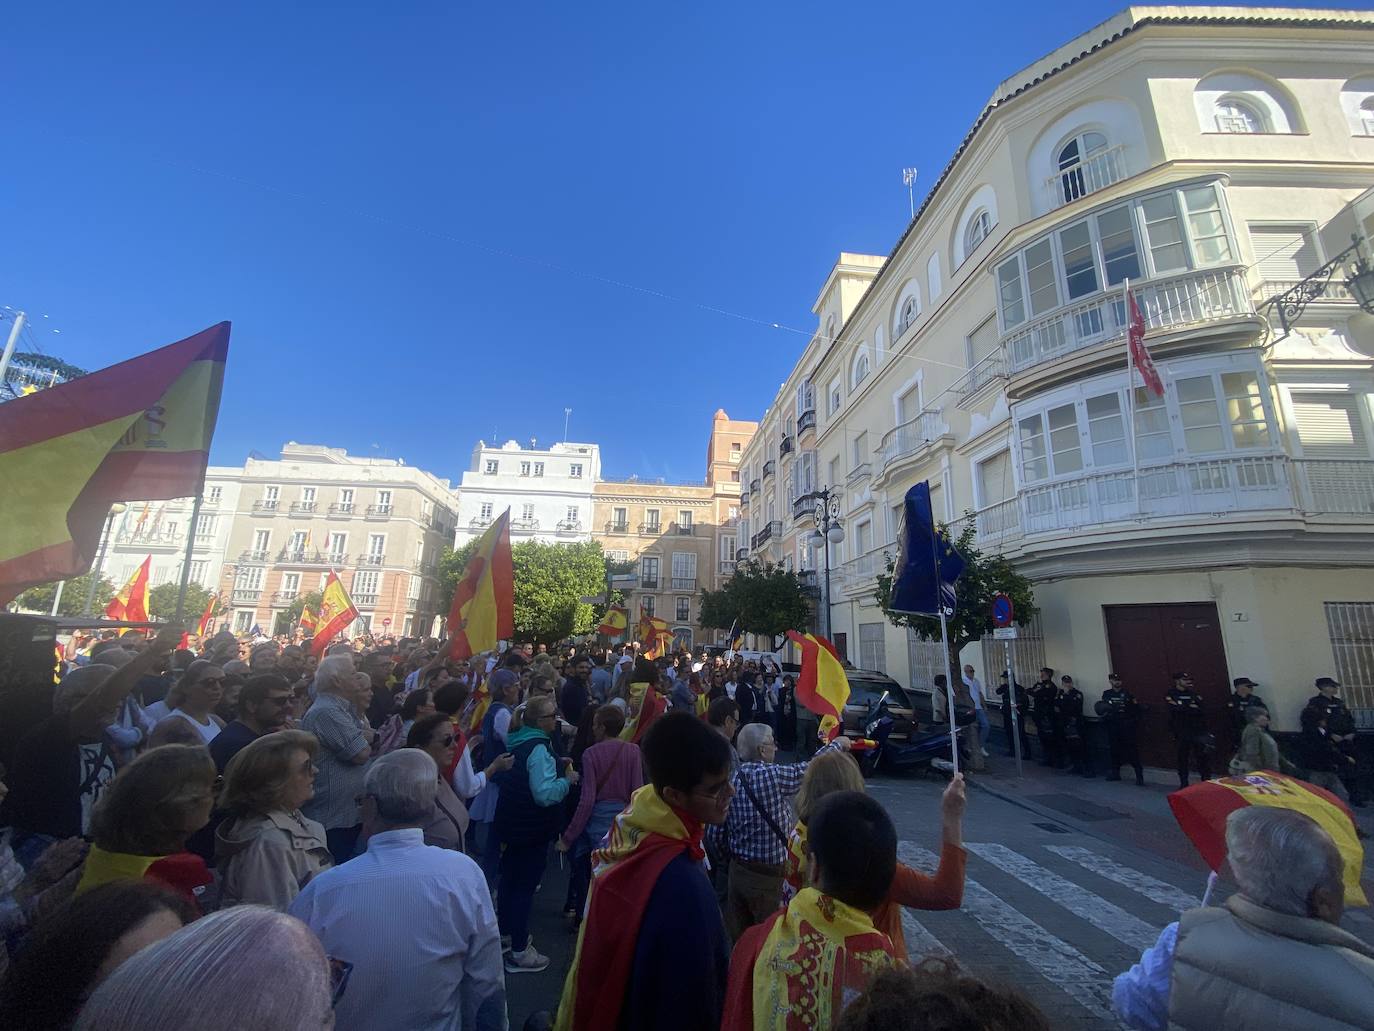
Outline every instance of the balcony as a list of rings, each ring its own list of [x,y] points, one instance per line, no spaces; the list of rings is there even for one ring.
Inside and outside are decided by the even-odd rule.
[[[299,595],[299,591],[277,591],[272,594],[271,600],[274,605],[288,605],[294,601]]]
[[[809,430],[814,431],[817,425],[817,415],[813,406],[800,413],[797,420],[797,435],[799,439],[803,433]]]
[[[629,533],[629,526],[628,522],[618,522],[612,521],[606,523],[604,532],[609,535],[623,535]]]
[[[803,593],[812,596],[819,596],[819,575],[816,569],[805,569],[797,571],[797,575],[800,582]]]
[[[816,499],[815,492],[809,490],[792,501],[792,515],[794,520],[800,520],[812,515],[814,511]]]
[[[750,481],[749,489],[751,493],[758,493],[761,488],[761,482],[759,478],[755,478]]]
[[[471,519],[468,524],[470,529],[484,529],[491,525],[493,519],[488,516],[479,516]]]
[[[256,605],[259,599],[261,592],[260,588],[241,588],[235,587],[232,591],[231,598],[234,605]]]
[[[749,547],[745,546],[741,546],[736,549],[735,554],[735,558],[736,562],[743,561],[749,557],[750,551]]]
[[[355,505],[350,502],[340,502],[338,503],[331,503],[328,508],[328,517],[346,517],[355,514]]]
[[[145,547],[152,549],[184,547],[185,541],[176,530],[159,530],[145,529],[141,531],[120,531],[115,536],[115,544]]]
[[[774,475],[776,469],[776,465],[775,461],[770,459],[764,462],[762,470],[762,479],[765,481]]]
[[[379,599],[379,595],[375,593],[368,594],[358,593],[354,593],[349,596],[356,607],[372,607],[376,605]]]
[[[839,570],[838,586],[847,593],[853,595],[862,594],[876,589],[876,577],[886,570],[887,555],[896,546],[889,544],[844,563]]]
[[[735,573],[735,561],[721,560],[718,563],[718,575],[729,575]]]
[[[1299,501],[1304,512],[1315,515],[1332,515],[1374,517],[1374,460],[1327,460],[1303,459],[1292,461],[1299,490]]]
[[[782,456],[795,452],[793,437],[789,435],[784,435],[781,439],[779,445],[779,455]]]
[[[534,518],[522,519],[511,520],[511,527],[513,531],[522,532],[534,532],[539,530],[540,526],[540,521]]]
[[[1000,348],[980,360],[952,387],[958,407],[965,408],[967,402],[981,391],[984,386],[995,381],[1006,381],[1007,375],[1006,352]]]
[[[742,510],[748,506],[750,498],[750,492],[746,489],[742,488],[739,497],[739,504]]]
[[[1003,336],[1010,372],[1014,374],[1063,356],[1116,341],[1124,342],[1127,325],[1126,304],[1121,290],[1113,290],[1089,300],[1061,307]],[[1242,267],[1229,267],[1195,272],[1131,284],[1148,330],[1180,329],[1254,314]]]
[[[573,534],[582,532],[582,525],[580,520],[563,520],[558,523],[555,530],[560,534]]]
[[[847,477],[846,486],[853,488],[858,484],[871,478],[872,472],[872,466],[870,462],[863,462],[850,471]]]
[[[213,496],[207,495],[202,498],[202,507],[218,508],[221,503],[221,496]]]
[[[663,526],[661,522],[650,522],[638,524],[637,531],[640,535],[660,535],[663,531]]]
[[[278,553],[276,563],[282,565],[307,565],[311,566],[342,565],[346,564],[347,556],[342,554],[336,554],[327,556],[317,551],[307,551],[303,549],[284,548]]]
[[[1045,181],[1051,201],[1051,210],[1065,205],[1103,189],[1127,178],[1126,165],[1124,158],[1124,145],[1118,145],[1099,152],[1060,170]]]
[[[673,533],[678,536],[694,536],[694,524],[690,523],[674,522],[672,525]]]
[[[638,587],[643,590],[657,590],[659,587],[659,579],[656,575],[651,577],[645,576],[641,576],[639,582]]]
[[[238,560],[239,564],[266,564],[269,558],[269,552],[266,550],[246,550],[240,553]]]
[[[255,501],[252,506],[252,514],[257,515],[275,515],[279,508],[279,502],[276,500],[262,500],[260,501]]]
[[[672,591],[696,591],[697,581],[695,577],[672,577],[670,582]]]
[[[366,519],[385,520],[390,519],[394,510],[394,506],[390,504],[373,504],[366,507]]]
[[[751,540],[751,549],[756,550],[764,544],[775,538],[780,538],[782,533],[782,523],[776,519],[764,524],[758,533],[754,534]]]
[[[293,502],[290,506],[290,513],[294,516],[307,517],[311,517],[317,512],[317,503],[312,501],[303,501],[299,502]]]
[[[897,463],[920,454],[947,432],[939,411],[927,409],[913,419],[896,427],[884,436],[879,450],[884,476]]]
[[[357,565],[360,567],[382,567],[385,563],[385,554],[364,553],[357,556]]]

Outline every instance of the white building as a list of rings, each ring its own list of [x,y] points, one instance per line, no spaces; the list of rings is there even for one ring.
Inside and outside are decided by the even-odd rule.
[[[534,440],[527,449],[512,439],[499,447],[479,441],[472,453],[470,468],[464,472],[460,488],[455,547],[460,547],[483,532],[504,509],[510,508],[512,542],[531,539],[547,542],[583,542],[591,540],[593,487],[601,475],[599,445],[582,443],[557,443],[546,449],[536,448]]]

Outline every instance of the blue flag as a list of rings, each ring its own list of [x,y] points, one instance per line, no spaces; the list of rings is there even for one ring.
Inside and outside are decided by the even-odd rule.
[[[909,614],[939,616],[942,606],[946,615],[953,615],[956,599],[955,582],[963,572],[964,560],[945,534],[935,527],[931,505],[929,482],[921,482],[910,488],[904,499],[903,514],[889,607],[892,611]]]

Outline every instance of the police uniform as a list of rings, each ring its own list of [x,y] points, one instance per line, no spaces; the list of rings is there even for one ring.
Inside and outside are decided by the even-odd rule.
[[[1349,794],[1351,806],[1364,807],[1358,781],[1358,769],[1354,735],[1356,728],[1353,716],[1343,699],[1335,696],[1329,697],[1319,693],[1309,700],[1303,710],[1300,721],[1305,731],[1310,725],[1315,725],[1317,716],[1325,717],[1327,735],[1338,736],[1346,739],[1333,744],[1343,757],[1355,759],[1356,763],[1343,761],[1338,764],[1336,772]]]
[[[1238,744],[1248,721],[1248,710],[1252,708],[1263,708],[1268,710],[1268,706],[1260,696],[1252,691],[1248,696],[1242,696],[1237,692],[1232,693],[1227,702],[1227,712],[1229,724],[1234,733],[1235,742]]]
[[[1141,707],[1132,693],[1123,687],[1112,686],[1103,693],[1101,714],[1105,720],[1109,742],[1111,768],[1106,780],[1120,780],[1120,766],[1129,764],[1135,771],[1137,785],[1144,785],[1143,770],[1138,750],[1138,721]]]
[[[1064,763],[1064,744],[1055,721],[1055,702],[1058,690],[1053,680],[1045,681],[1036,681],[1029,691],[1032,713],[1040,740],[1042,752],[1042,764],[1057,768]]]
[[[1208,748],[1203,738],[1207,731],[1201,696],[1195,688],[1179,686],[1176,679],[1176,685],[1166,694],[1166,702],[1169,708],[1169,727],[1176,740],[1177,748],[1176,756],[1177,770],[1181,787],[1189,786],[1189,755],[1194,755],[1199,775],[1203,781],[1210,779],[1210,770]]]
[[[1055,719],[1060,739],[1064,744],[1074,772],[1086,777],[1093,775],[1083,730],[1083,694],[1072,683],[1066,688],[1061,687],[1055,698]]]
[[[1014,690],[1016,718],[1014,722],[1020,737],[1022,758],[1029,759],[1031,755],[1029,740],[1025,727],[1025,719],[1027,703],[1027,691],[1021,684],[1015,683]],[[1001,708],[1004,730],[1006,735],[1008,756],[1015,756],[1015,743],[1012,737],[1013,718],[1012,713],[1012,692],[1009,688],[1004,675],[1003,681],[995,691],[1001,698]]]

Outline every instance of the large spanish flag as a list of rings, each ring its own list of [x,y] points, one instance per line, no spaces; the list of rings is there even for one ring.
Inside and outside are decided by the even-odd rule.
[[[319,658],[330,640],[357,619],[358,611],[335,572],[330,569],[322,594],[320,610],[317,620],[317,629],[311,645],[312,654]]]
[[[144,560],[125,584],[106,606],[105,615],[108,619],[142,622],[148,621],[148,589],[150,577],[151,553]]]
[[[601,623],[596,632],[607,636],[616,637],[622,635],[628,626],[628,610],[622,607],[613,606],[608,608]]]
[[[308,606],[303,605],[301,614],[297,625],[304,631],[313,635],[317,625],[317,617]]]
[[[1180,826],[1212,869],[1217,871],[1226,857],[1225,831],[1227,818],[1231,812],[1246,806],[1259,805],[1292,809],[1309,817],[1331,835],[1342,857],[1346,906],[1367,906],[1368,902],[1360,884],[1363,854],[1351,811],[1335,795],[1324,789],[1298,779],[1266,770],[1199,783],[1172,793],[1168,797],[1169,804]]]
[[[448,627],[453,639],[451,658],[465,659],[481,652],[495,650],[500,640],[511,638],[514,632],[514,576],[510,537],[510,512],[507,508],[484,533],[468,562],[456,589],[448,619]]]
[[[796,686],[796,700],[821,718],[820,733],[829,741],[840,734],[843,723],[843,708],[850,696],[850,688],[837,652],[831,642],[815,634],[801,634],[788,630],[787,635],[802,651],[801,671]]]
[[[169,499],[194,495],[201,489],[219,406],[230,328],[226,321],[179,342],[119,364],[0,405],[0,559],[0,605],[31,585],[78,576],[91,567],[110,504],[122,500]]]
[[[666,653],[673,640],[673,635],[665,620],[642,611],[635,631],[644,647],[643,657],[652,660]]]
[[[212,619],[214,615],[218,599],[218,593],[211,593],[207,601],[207,603],[202,615],[199,620],[196,631],[197,635],[203,639],[207,633]]]

